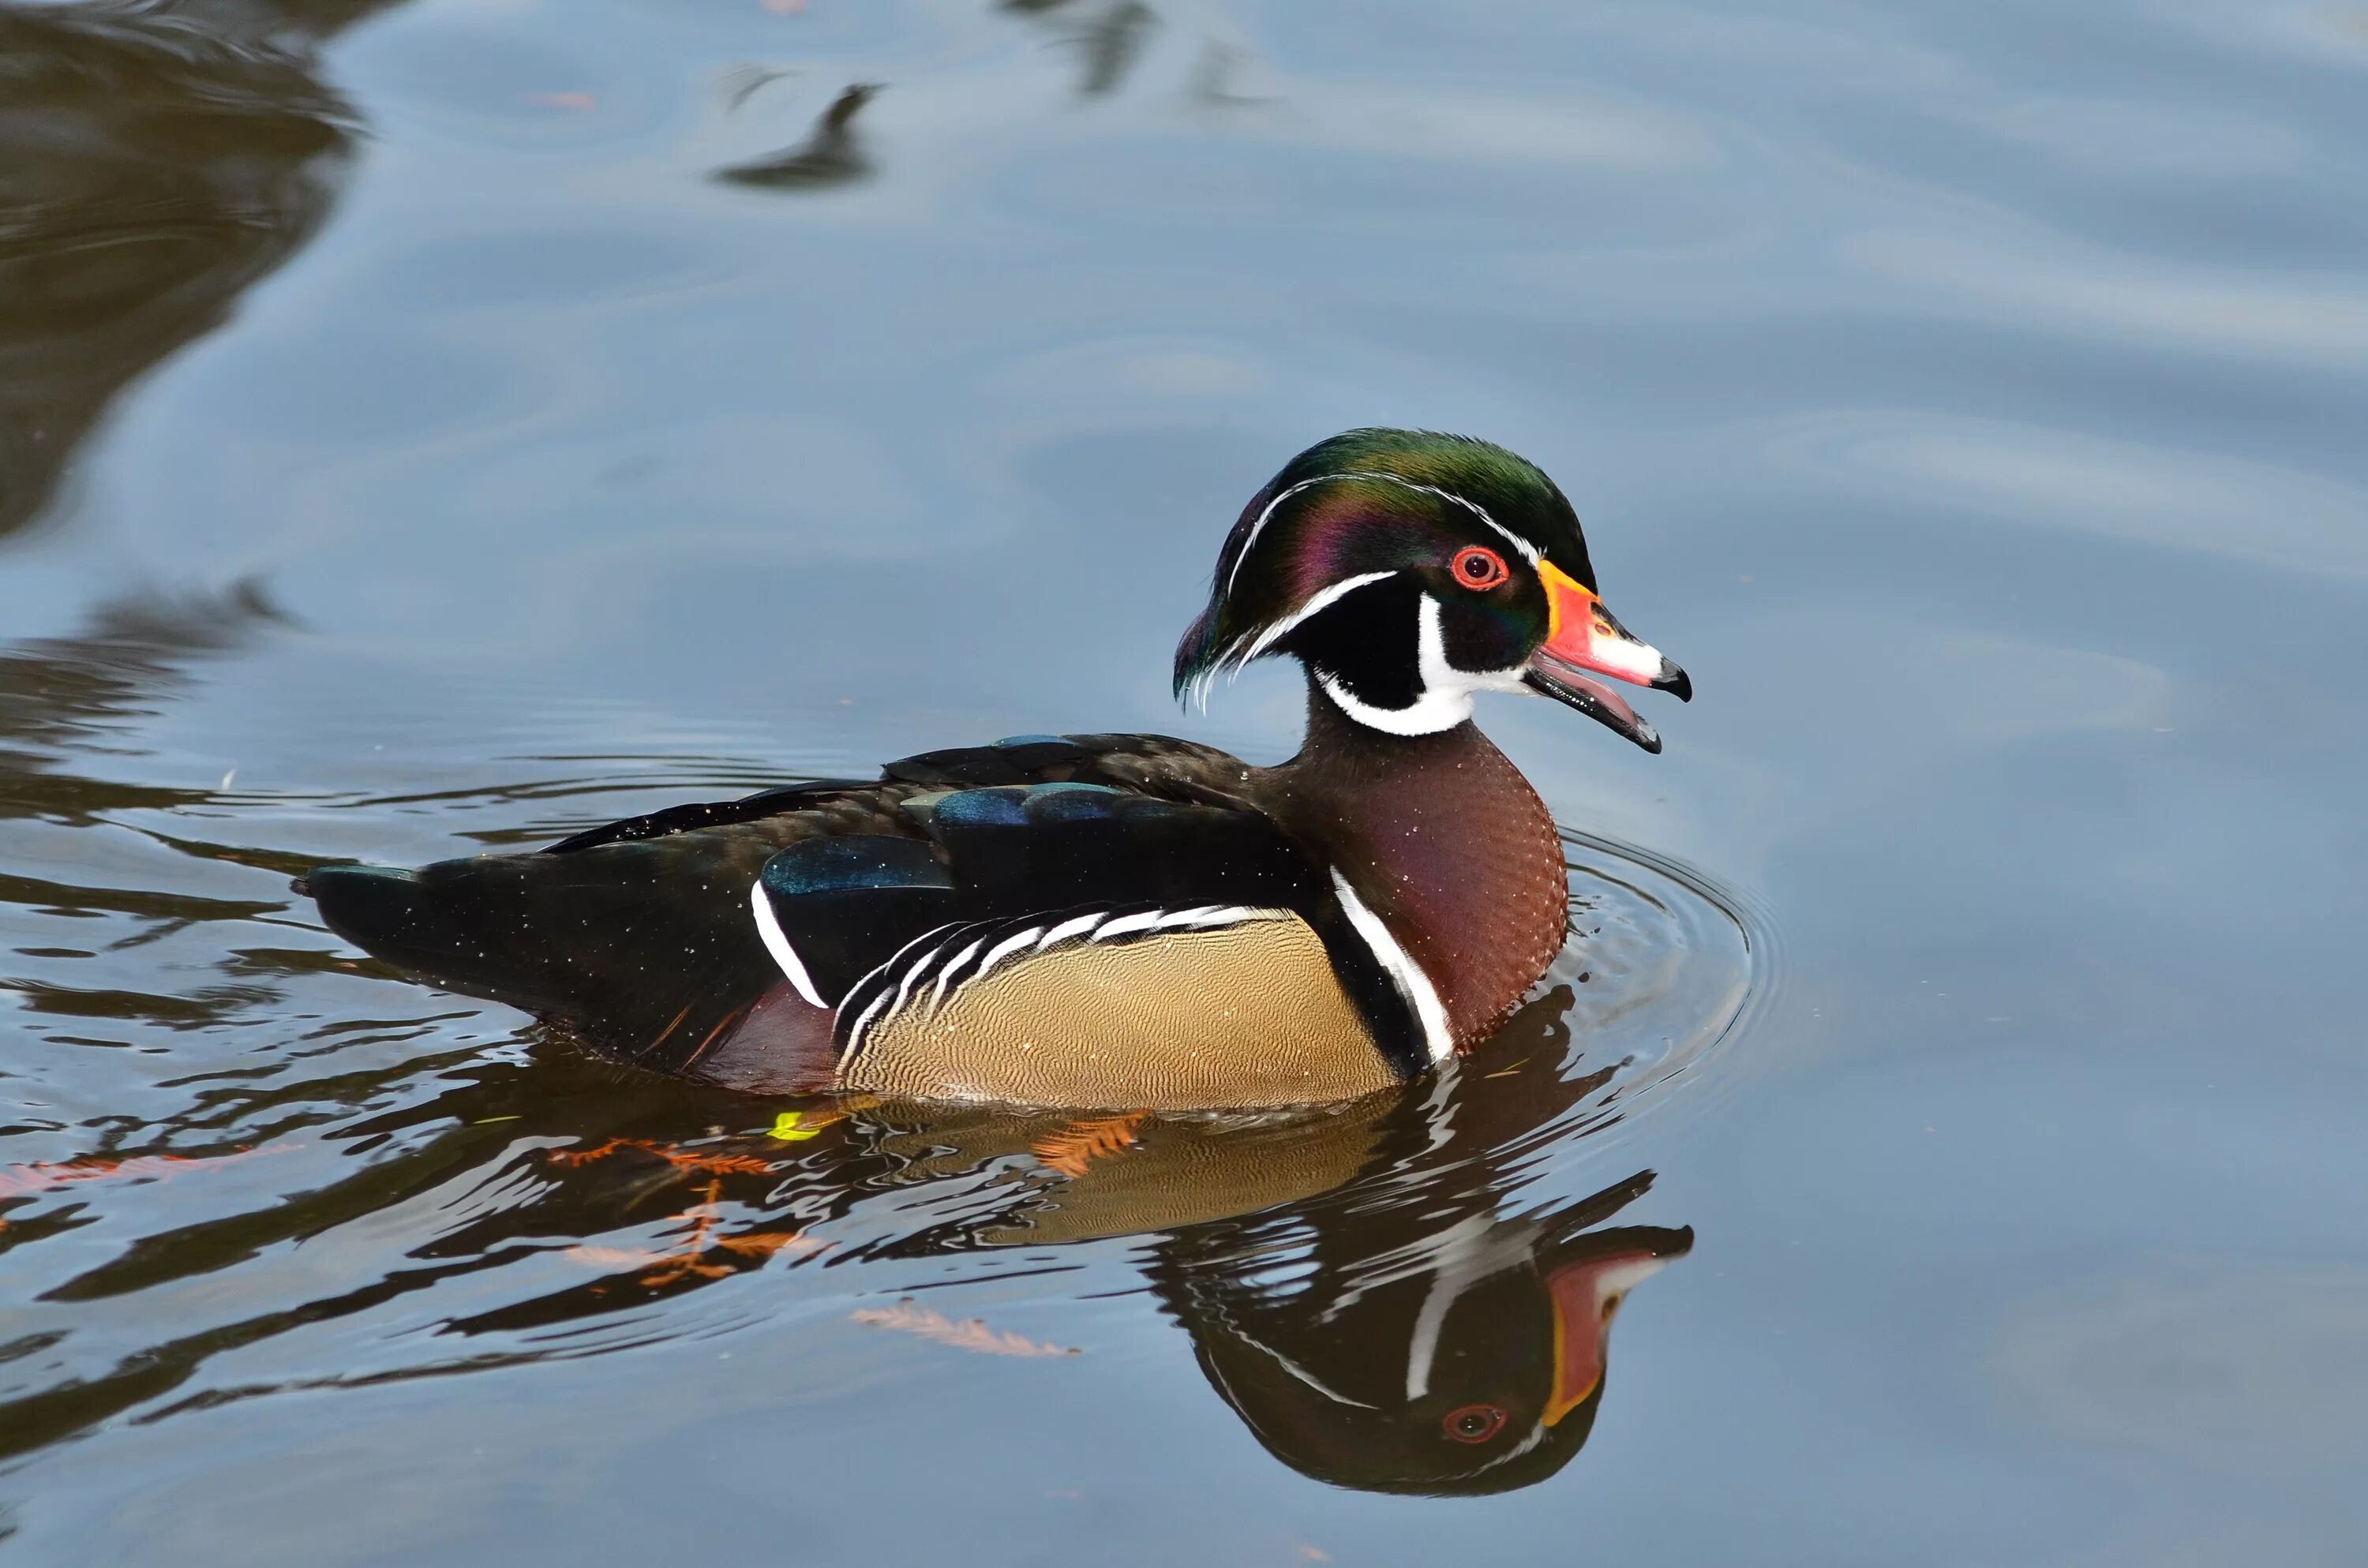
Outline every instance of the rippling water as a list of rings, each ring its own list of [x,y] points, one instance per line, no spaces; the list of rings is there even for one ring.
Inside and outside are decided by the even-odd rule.
[[[1215,6],[1161,0],[0,3],[0,1552],[40,1562],[433,1562],[727,1553],[790,1562],[1565,1561],[2338,1565],[2368,1551],[2368,1166],[2358,968],[2368,769],[2368,11],[2353,5]],[[1578,503],[1611,603],[1699,682],[1651,758],[1542,703],[1482,713],[1571,830],[1574,939],[1528,1012],[1447,1079],[1313,1116],[1152,1120],[751,1102],[632,1076],[483,1005],[409,986],[323,933],[287,879],[328,858],[409,862],[545,838],[659,804],[1021,731],[1181,730],[1271,762],[1293,744],[1297,687],[1260,671],[1178,716],[1165,675],[1227,520],[1289,452],[1366,422],[1470,429],[1539,460]]]

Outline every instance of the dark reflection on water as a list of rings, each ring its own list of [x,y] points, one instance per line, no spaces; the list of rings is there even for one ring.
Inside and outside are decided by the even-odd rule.
[[[1691,1230],[1600,1224],[1651,1187],[1649,1173],[1555,1211],[1510,1217],[1497,1213],[1498,1192],[1483,1179],[1408,1181],[1402,1166],[1378,1193],[1354,1184],[1321,1200],[1183,1232],[1158,1247],[1150,1275],[1165,1306],[1186,1326],[1211,1384],[1276,1458],[1314,1478],[1361,1490],[1473,1495],[1531,1485],[1558,1471],[1588,1441],[1604,1390],[1611,1319],[1632,1288],[1692,1246]],[[1488,1162],[1484,1151],[1464,1155],[1475,1176]]]
[[[174,351],[223,323],[244,290],[284,263],[317,229],[342,182],[356,120],[351,108],[317,76],[312,49],[338,29],[386,4],[191,2],[184,5],[0,6],[0,537],[22,528],[49,503],[79,445],[126,386]]]
[[[746,1103],[689,1099],[674,1085],[626,1110],[614,1071],[570,1056],[457,1072],[458,1085],[398,1113],[356,1120],[333,1133],[350,1157],[423,1131],[404,1152],[282,1202],[148,1234],[97,1266],[46,1285],[39,1303],[89,1303],[160,1290],[250,1262],[268,1248],[365,1221],[461,1177],[492,1204],[420,1244],[387,1276],[139,1348],[105,1371],[14,1392],[4,1408],[6,1453],[38,1449],[136,1409],[142,1424],[290,1389],[350,1387],[631,1348],[659,1335],[646,1310],[768,1266],[836,1265],[1151,1234],[1143,1270],[1159,1304],[1185,1328],[1212,1387],[1278,1459],[1348,1487],[1446,1494],[1506,1490],[1552,1475],[1587,1441],[1600,1397],[1612,1315],[1634,1284],[1691,1246],[1691,1231],[1600,1224],[1651,1187],[1645,1173],[1579,1201],[1508,1211],[1527,1176],[1515,1154],[1611,1078],[1612,1067],[1555,1082],[1499,1063],[1560,1054],[1566,995],[1549,995],[1446,1081],[1327,1112],[1255,1124],[822,1105],[785,1113],[766,1134],[721,1135],[705,1117],[746,1118]],[[582,1280],[441,1323],[435,1332],[493,1343],[367,1373],[185,1390],[213,1358],[314,1324],[373,1311],[438,1282],[556,1253]],[[0,1195],[37,1211],[9,1218],[8,1246],[28,1248],[71,1228],[101,1183],[185,1180],[302,1149],[292,1143],[199,1153],[126,1153],[10,1167]],[[909,1299],[855,1316],[962,1343],[964,1326]],[[74,1333],[65,1325],[20,1339],[8,1359],[39,1365]],[[74,1196],[56,1208],[26,1201],[63,1190]],[[392,1084],[344,1084],[354,1098]]]
[[[844,88],[819,118],[806,141],[772,155],[719,170],[718,177],[732,183],[759,187],[794,189],[825,187],[862,179],[871,172],[871,163],[859,140],[854,122],[866,103],[881,90],[878,85],[858,83]]]

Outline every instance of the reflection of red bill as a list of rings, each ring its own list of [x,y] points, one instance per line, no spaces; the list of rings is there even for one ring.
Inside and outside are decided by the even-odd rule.
[[[1658,734],[1593,674],[1674,693],[1682,700],[1691,699],[1691,680],[1676,664],[1626,631],[1595,594],[1549,562],[1538,566],[1549,600],[1549,636],[1529,661],[1523,678],[1531,687],[1586,712],[1649,751],[1660,750]]]
[[[1611,1322],[1625,1295],[1638,1283],[1662,1267],[1668,1259],[1645,1252],[1615,1254],[1562,1267],[1544,1278],[1554,1313],[1554,1385],[1543,1418],[1549,1427],[1592,1396],[1602,1380]]]

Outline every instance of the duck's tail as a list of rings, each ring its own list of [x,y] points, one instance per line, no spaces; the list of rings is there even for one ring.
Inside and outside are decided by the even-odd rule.
[[[298,881],[332,932],[414,977],[450,991],[502,1003],[571,1027],[604,1051],[666,1070],[680,1070],[722,1035],[780,978],[749,917],[747,894],[762,858],[719,842],[689,858],[680,838],[610,846],[582,855],[498,854],[448,860],[416,870],[356,864],[319,868]]]

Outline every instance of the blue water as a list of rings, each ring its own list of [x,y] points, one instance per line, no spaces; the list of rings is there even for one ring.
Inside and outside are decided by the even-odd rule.
[[[2350,5],[1193,5],[1172,1],[0,4],[0,1529],[25,1562],[438,1563],[723,1556],[796,1563],[1611,1562],[2341,1565],[2368,1553],[2368,1090],[2356,953],[2368,923],[2368,9]],[[1167,665],[1233,514],[1292,451],[1364,423],[1469,430],[1540,461],[1577,503],[1610,604],[1696,679],[1655,758],[1551,705],[1501,699],[1481,718],[1572,830],[1582,918],[1559,1002],[1453,1085],[1358,1128],[1138,1131],[862,1119],[775,1140],[772,1107],[736,1105],[588,1063],[507,1013],[359,968],[286,882],[323,858],[416,862],[770,780],[1024,731],[1159,729],[1276,761],[1295,743],[1299,689],[1265,669],[1179,715]],[[1480,1498],[1372,1491],[1368,1439],[1294,1469],[1204,1363],[1233,1317],[1355,1293],[1388,1246],[1563,1211],[1611,1188],[1664,1256],[1621,1311],[1591,1432],[1551,1475]],[[1052,1135],[1096,1167],[1286,1172],[1223,1198],[1163,1174],[1159,1207],[1005,1229],[1045,1190]],[[1405,1356],[1406,1319],[1379,1310],[1293,1355]]]

